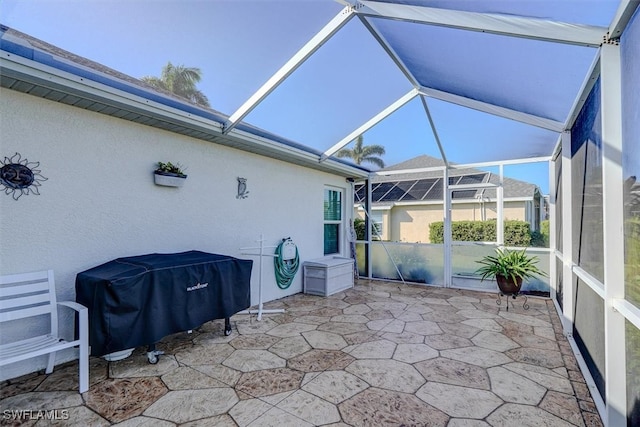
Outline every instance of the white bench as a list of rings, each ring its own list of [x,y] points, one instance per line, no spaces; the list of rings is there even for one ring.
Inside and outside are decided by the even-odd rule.
[[[43,315],[48,315],[50,319],[50,330],[47,334],[28,338],[0,345],[0,366],[6,365],[39,356],[49,354],[48,364],[45,373],[50,374],[53,370],[56,352],[71,347],[79,346],[79,393],[88,391],[89,373],[88,361],[89,357],[88,338],[88,313],[87,308],[75,302],[70,301],[56,302],[54,275],[52,270],[38,272],[0,276],[0,327],[6,322]],[[74,309],[78,314],[78,333],[79,339],[65,340],[58,336],[58,305]]]

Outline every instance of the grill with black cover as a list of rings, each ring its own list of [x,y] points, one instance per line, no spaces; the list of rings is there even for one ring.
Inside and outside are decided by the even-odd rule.
[[[234,314],[250,307],[250,280],[253,261],[234,258],[230,256],[194,251],[171,254],[150,254],[116,259],[79,273],[76,278],[76,301],[89,309],[89,339],[92,355],[99,356],[143,345],[151,346],[169,334],[194,329],[211,320],[225,318],[225,335],[231,333],[229,319]]]

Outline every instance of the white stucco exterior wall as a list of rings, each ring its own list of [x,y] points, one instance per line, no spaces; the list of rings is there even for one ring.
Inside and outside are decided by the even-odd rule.
[[[1,157],[10,157],[17,152],[31,162],[40,162],[41,174],[48,179],[40,186],[40,195],[24,195],[16,202],[11,196],[0,193],[0,274],[9,274],[54,269],[59,300],[75,300],[75,277],[77,273],[119,257],[145,254],[198,250],[254,260],[251,289],[252,304],[258,304],[258,258],[240,254],[240,247],[255,246],[262,233],[268,245],[276,246],[283,237],[291,237],[298,246],[301,262],[323,256],[323,191],[326,184],[343,189],[347,201],[350,187],[344,178],[130,122],[4,89],[0,93],[0,117]],[[188,177],[182,188],[159,187],[153,183],[153,171],[158,161],[178,162],[185,166]],[[264,258],[263,263],[263,301],[269,301],[302,291],[302,267],[288,290],[280,290],[275,282],[272,258]],[[46,367],[44,358],[0,368],[0,379],[11,378]],[[42,327],[41,322],[23,321],[12,327],[4,327],[0,332],[0,341],[5,341]],[[237,199],[237,177],[246,177],[249,194],[247,199]],[[76,356],[72,353],[58,355],[58,361],[70,360]],[[63,318],[62,325],[69,324],[70,318]],[[343,241],[343,255],[349,256]]]

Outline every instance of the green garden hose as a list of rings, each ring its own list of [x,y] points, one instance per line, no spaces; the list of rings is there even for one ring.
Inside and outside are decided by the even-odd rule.
[[[278,287],[282,289],[287,289],[291,284],[299,267],[299,256],[297,248],[290,238],[286,238],[276,247],[274,261],[275,276]],[[286,255],[286,259],[282,249],[287,245]],[[295,256],[292,256],[292,251],[295,247]]]

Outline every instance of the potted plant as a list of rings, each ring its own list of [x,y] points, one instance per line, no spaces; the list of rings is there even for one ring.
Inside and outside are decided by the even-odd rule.
[[[163,186],[181,187],[187,177],[183,170],[183,167],[179,164],[174,164],[170,162],[158,162],[157,167],[154,172],[154,180],[155,184]]]
[[[509,251],[511,250],[498,248],[494,255],[488,255],[476,262],[483,265],[475,272],[481,275],[481,280],[488,278],[495,278],[502,294],[508,294],[517,295],[520,291],[523,280],[537,276],[546,276],[546,273],[540,270],[537,266],[538,258],[534,256],[530,256],[526,254],[526,249]]]

